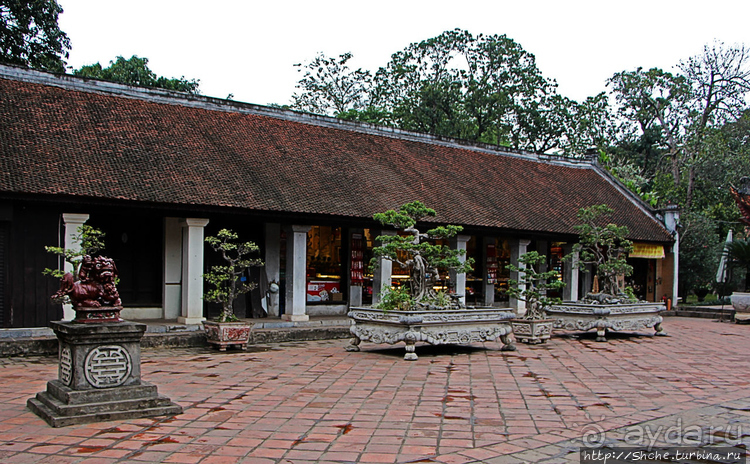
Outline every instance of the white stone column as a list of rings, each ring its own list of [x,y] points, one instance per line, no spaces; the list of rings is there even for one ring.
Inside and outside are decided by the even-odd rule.
[[[300,321],[308,321],[310,316],[306,314],[306,274],[307,260],[306,256],[307,248],[307,234],[312,226],[306,226],[292,225],[287,232],[286,286],[285,314],[282,315],[282,319],[295,322]]]
[[[679,250],[680,240],[679,227],[680,211],[677,206],[670,206],[664,210],[664,223],[666,227],[672,234],[675,241],[672,248],[673,258],[673,274],[672,297],[673,307],[677,306],[679,298],[678,288],[679,274]]]
[[[563,279],[566,285],[563,289],[563,300],[568,301],[577,301],[579,297],[579,280],[580,272],[578,268],[579,264],[579,257],[578,253],[574,253],[569,261],[565,261],[563,265],[564,266]],[[573,244],[565,244],[563,248],[565,255],[571,255]]]
[[[495,298],[495,283],[489,281],[487,265],[488,263],[488,255],[487,251],[489,245],[495,245],[496,241],[495,237],[483,237],[483,244],[482,257],[483,261],[482,265],[485,269],[485,274],[483,280],[484,289],[483,296],[484,297],[483,306],[488,307],[494,306]],[[496,279],[502,271],[498,266]],[[497,259],[498,250],[495,249],[496,261]]]
[[[269,317],[280,317],[280,297],[278,287],[280,280],[280,257],[281,227],[279,223],[267,223],[265,226],[265,270],[269,289],[268,300],[268,307],[267,309]],[[276,284],[276,291],[272,291],[273,284]]]
[[[510,257],[511,264],[521,268],[525,267],[517,261],[521,255],[526,254],[528,246],[532,241],[525,239],[510,240],[509,242],[511,250]],[[515,310],[519,315],[523,315],[526,310],[525,302],[511,297],[509,300],[510,307]],[[522,272],[511,272],[510,278],[519,281],[526,275]],[[520,291],[525,290],[525,285],[519,282],[518,287]]]
[[[209,223],[209,219],[191,218],[181,220],[182,232],[182,270],[181,303],[181,316],[177,318],[179,323],[186,324],[198,324],[206,319],[203,315],[203,295],[204,251],[204,228]]]
[[[63,213],[62,216],[64,228],[64,248],[77,251],[81,250],[81,244],[77,237],[80,235],[79,229],[89,218],[90,214]],[[69,321],[75,319],[75,312],[70,304],[63,304],[63,321]],[[64,260],[64,272],[76,273],[72,265]]]
[[[164,258],[163,281],[163,317],[169,320],[174,319],[178,319],[181,314],[182,274],[182,228],[179,218],[168,217],[164,219]]]
[[[344,274],[342,282],[348,283],[349,292],[348,295],[348,303],[349,307],[358,307],[362,306],[363,296],[363,285],[352,285],[352,274],[354,270],[352,267],[354,260],[353,254],[354,248],[354,235],[361,237],[360,240],[364,241],[364,231],[361,229],[349,229],[348,234],[349,243],[347,263],[344,266]]]
[[[380,295],[384,290],[386,288],[390,288],[392,285],[392,261],[385,259],[380,259],[377,267],[374,271],[373,278],[373,294],[372,301],[373,307],[381,301]],[[397,232],[392,230],[383,230],[379,235],[396,235]]]
[[[455,293],[464,306],[466,303],[466,273],[458,273],[454,270],[450,270],[450,279],[454,285]],[[466,261],[466,255],[467,243],[471,237],[466,235],[458,235],[450,240],[450,246],[458,250],[463,250],[464,253],[458,258],[462,264]]]

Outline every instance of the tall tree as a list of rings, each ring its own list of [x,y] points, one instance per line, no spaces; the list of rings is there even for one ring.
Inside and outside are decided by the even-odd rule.
[[[148,58],[140,58],[134,55],[126,61],[122,56],[118,56],[115,61],[110,61],[108,68],[103,68],[100,63],[84,66],[74,71],[74,75],[118,82],[136,86],[159,88],[195,94],[199,94],[199,80],[187,80],[184,76],[180,78],[168,78],[156,75],[148,66]]]
[[[747,107],[746,97],[750,90],[750,52],[743,44],[727,47],[722,43],[718,42],[711,47],[705,45],[703,54],[691,58],[680,63],[679,67],[692,87],[691,117],[686,162],[688,181],[686,188],[686,207],[692,205],[695,186],[696,169],[703,158],[711,156],[708,141],[711,130],[739,119]]]
[[[308,63],[295,65],[304,75],[297,85],[301,92],[293,94],[291,108],[318,114],[335,116],[352,111],[360,111],[368,106],[368,95],[372,82],[371,72],[360,69],[351,70],[347,63],[354,56],[350,53],[345,53],[336,58],[328,57],[320,53]]]
[[[750,154],[748,150],[748,105],[747,96],[750,91],[750,52],[742,45],[727,46],[719,42],[704,48],[703,53],[680,63],[675,74],[656,69],[617,73],[608,82],[618,103],[623,123],[619,140],[613,152],[625,162],[641,169],[650,185],[643,187],[663,204],[674,203],[683,208],[680,285],[682,297],[689,289],[710,284],[715,274],[719,245],[730,228],[741,229],[736,222],[739,215],[729,192],[729,186],[750,172]]]
[[[594,97],[581,104],[557,94],[557,83],[544,77],[536,65],[534,55],[526,51],[517,43],[504,35],[474,36],[467,31],[456,29],[410,45],[392,55],[391,60],[373,75],[360,69],[352,71],[346,65],[351,55],[345,54],[336,59],[320,55],[306,65],[297,65],[306,71],[297,86],[302,92],[293,96],[293,107],[307,111],[380,124],[393,125],[402,129],[541,152],[551,149],[581,153],[592,144],[602,139],[599,123],[607,119],[606,95]]]
[[[55,0],[0,0],[0,62],[55,72],[64,72],[70,48],[70,42],[67,36],[58,26],[58,15],[64,11]]]
[[[681,164],[683,153],[682,149],[684,142],[689,113],[688,108],[692,96],[689,84],[683,76],[675,75],[657,68],[646,71],[639,67],[636,71],[616,73],[608,82],[619,104],[619,113],[626,123],[622,127],[622,137],[631,139],[639,136],[638,131],[643,134],[655,130],[660,134],[659,142],[670,162],[671,171],[675,187],[679,186],[681,178]]]

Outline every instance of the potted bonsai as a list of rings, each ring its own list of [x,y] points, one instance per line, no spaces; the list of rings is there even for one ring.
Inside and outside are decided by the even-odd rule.
[[[91,226],[84,224],[78,227],[74,240],[80,246],[76,248],[69,248],[50,246],[45,247],[46,251],[57,255],[70,266],[71,272],[67,272],[63,269],[44,269],[42,274],[60,278],[60,289],[50,298],[54,302],[72,309],[75,313],[74,322],[89,323],[112,322],[123,322],[120,316],[122,304],[117,287],[119,280],[115,261],[99,254],[105,248],[104,241],[105,233]]]
[[[211,287],[204,295],[204,299],[209,302],[221,303],[222,307],[220,315],[214,321],[204,321],[204,328],[208,343],[218,346],[221,351],[225,351],[228,346],[236,345],[245,350],[249,339],[252,324],[241,320],[235,315],[233,305],[236,298],[240,295],[256,288],[257,284],[253,282],[242,281],[241,277],[249,267],[263,266],[263,262],[259,259],[249,257],[260,249],[254,242],[240,242],[238,234],[228,229],[222,229],[214,236],[209,236],[205,240],[214,251],[220,253],[226,264],[212,266],[209,273],[204,274],[204,278]]]
[[[614,211],[606,205],[602,204],[580,209],[577,216],[582,223],[574,228],[579,232],[579,242],[574,245],[572,253],[564,258],[569,263],[575,255],[579,256],[578,266],[581,271],[588,272],[587,266],[592,266],[596,274],[594,280],[594,289],[578,302],[567,302],[563,304],[550,306],[547,313],[553,319],[555,328],[574,330],[588,330],[593,328],[597,329],[597,341],[606,341],[605,335],[607,330],[624,331],[634,331],[645,328],[653,327],[658,335],[666,335],[661,326],[662,318],[659,314],[666,306],[662,303],[639,302],[631,290],[621,287],[620,279],[631,275],[634,269],[627,262],[627,254],[633,251],[632,242],[627,239],[629,232],[627,227],[617,225],[607,221]]]
[[[376,238],[382,244],[374,248],[371,266],[377,267],[381,259],[388,260],[408,271],[410,277],[402,287],[382,289],[381,302],[374,308],[352,308],[348,314],[352,321],[350,329],[353,336],[347,351],[359,351],[360,341],[394,344],[403,341],[406,345],[405,360],[416,360],[415,343],[420,340],[432,344],[464,344],[501,339],[505,350],[516,349],[509,337],[512,330],[509,320],[515,316],[508,310],[466,308],[458,298],[444,291],[435,289],[440,269],[463,273],[472,269],[473,259],[462,260],[463,252],[435,242],[435,240],[451,238],[462,231],[462,227],[454,225],[439,226],[422,233],[417,224],[425,218],[436,216],[436,212],[419,201],[403,204],[398,210],[390,210],[373,216],[380,224],[392,226],[402,231],[403,235],[382,235]]]
[[[546,296],[547,290],[561,290],[566,284],[558,279],[558,274],[554,271],[538,272],[536,268],[546,262],[546,256],[534,251],[521,255],[518,259],[519,266],[511,265],[505,267],[511,271],[519,273],[519,280],[513,279],[509,280],[508,295],[526,302],[526,312],[519,318],[513,319],[512,325],[515,338],[523,342],[532,344],[543,343],[551,336],[554,320],[547,318],[546,310],[550,305],[560,303],[560,298],[550,298]]]
[[[736,240],[726,244],[726,254],[729,264],[733,268],[740,268],[745,270],[745,284],[744,291],[740,292],[733,292],[731,296],[731,302],[735,313],[734,317],[736,323],[746,323],[750,322],[750,239]]]
[[[579,268],[585,272],[588,265],[593,265],[601,290],[598,294],[593,292],[587,295],[588,300],[615,302],[633,302],[632,296],[625,294],[624,290],[620,285],[620,277],[627,277],[632,275],[633,267],[627,263],[627,254],[633,252],[633,243],[626,238],[629,232],[628,227],[604,222],[615,211],[603,204],[581,209],[577,216],[582,223],[575,228],[579,234],[579,242],[573,246],[573,253],[579,253]]]

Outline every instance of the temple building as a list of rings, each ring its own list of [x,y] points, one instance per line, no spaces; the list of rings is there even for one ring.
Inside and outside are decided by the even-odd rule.
[[[505,266],[532,249],[548,256],[548,264],[568,285],[559,297],[573,301],[591,289],[591,273],[580,273],[565,256],[576,241],[577,212],[584,207],[603,203],[615,210],[612,221],[628,227],[636,249],[628,259],[636,270],[629,283],[641,299],[655,301],[676,295],[677,246],[676,211],[654,211],[590,158],[573,159],[525,152],[237,102],[48,73],[0,65],[0,328],[45,327],[50,321],[71,318],[73,312],[49,301],[59,283],[41,270],[62,266],[56,255],[46,252],[45,245],[74,247],[78,228],[85,223],[106,232],[104,254],[116,260],[120,277],[119,289],[126,319],[167,319],[192,324],[217,315],[219,308],[203,302],[203,273],[220,260],[203,241],[225,227],[258,244],[266,265],[245,277],[259,281],[260,287],[237,303],[238,316],[279,318],[294,322],[320,315],[345,315],[350,306],[375,303],[383,286],[402,284],[406,273],[385,263],[372,273],[368,266],[377,235],[397,233],[372,220],[372,215],[418,199],[438,213],[431,223],[463,225],[463,233],[447,245],[461,248],[476,261],[474,272],[464,275],[441,274],[439,285],[462,296],[469,306],[521,307],[504,293],[510,275]]]

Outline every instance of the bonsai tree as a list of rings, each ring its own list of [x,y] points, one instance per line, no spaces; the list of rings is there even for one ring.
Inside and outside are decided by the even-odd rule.
[[[519,280],[512,279],[508,281],[509,288],[505,291],[509,296],[526,302],[526,312],[521,318],[531,320],[546,319],[546,309],[549,305],[562,303],[559,298],[551,298],[546,296],[547,290],[561,290],[566,284],[557,279],[558,275],[556,271],[552,270],[544,272],[538,272],[537,267],[546,262],[546,256],[534,251],[521,255],[518,259],[519,267],[512,264],[505,266],[508,270],[519,273]]]
[[[626,262],[627,254],[633,251],[632,242],[626,238],[629,233],[628,227],[607,223],[607,219],[615,211],[604,204],[581,208],[576,216],[582,223],[574,228],[579,232],[579,242],[573,246],[573,253],[579,253],[579,268],[585,272],[587,263],[593,265],[601,287],[601,294],[617,297],[624,294],[618,282],[618,276],[631,276],[634,268]],[[570,259],[571,255],[565,258]]]
[[[403,204],[397,211],[393,210],[375,214],[374,219],[384,225],[390,225],[405,232],[407,236],[395,235],[382,235],[376,238],[382,245],[373,249],[372,267],[376,267],[381,257],[397,264],[403,269],[408,269],[410,275],[406,289],[385,290],[380,308],[389,309],[414,309],[421,306],[436,309],[447,309],[460,306],[458,300],[453,300],[441,292],[435,292],[433,287],[440,269],[450,269],[462,274],[473,269],[474,259],[460,260],[465,251],[453,249],[447,246],[431,243],[430,240],[452,238],[464,229],[460,226],[452,225],[440,226],[422,233],[416,226],[421,219],[436,216],[436,212],[419,201]]]
[[[252,259],[248,256],[259,251],[258,246],[252,242],[239,242],[239,235],[229,229],[222,229],[214,236],[207,237],[205,240],[213,250],[220,253],[226,264],[212,266],[210,272],[204,275],[205,280],[213,287],[203,295],[205,300],[222,304],[222,311],[216,322],[231,322],[240,320],[234,315],[233,304],[235,299],[240,295],[256,288],[257,284],[253,282],[241,282],[240,277],[250,267],[264,266],[260,259]]]
[[[104,249],[104,241],[105,233],[100,230],[85,224],[78,227],[74,241],[80,244],[80,248],[76,249],[53,246],[45,246],[46,251],[57,255],[72,266],[73,282],[79,281],[81,277],[81,265],[85,257],[92,257]],[[63,268],[54,269],[46,268],[42,271],[43,275],[49,275],[62,280],[67,272]],[[52,301],[56,303],[66,304],[70,303],[69,295],[59,296],[56,294],[52,297]],[[119,283],[115,280],[114,284]]]
[[[84,256],[92,256],[104,249],[104,240],[105,233],[93,227],[84,224],[77,228],[78,234],[74,237],[74,241],[81,244],[78,250],[52,246],[45,246],[46,251],[57,255],[72,266],[73,270],[73,274],[77,276],[79,268]],[[65,271],[61,269],[51,269],[47,268],[43,270],[43,274],[59,278],[64,277]]]

